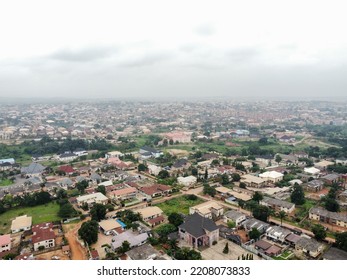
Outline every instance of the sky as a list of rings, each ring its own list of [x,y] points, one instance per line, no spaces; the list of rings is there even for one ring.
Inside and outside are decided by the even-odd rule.
[[[263,99],[296,100],[306,99],[315,100],[343,100],[347,98],[347,38],[346,34],[347,18],[345,14],[347,4],[342,1],[269,0],[189,1],[154,1],[80,0],[38,1],[0,0],[0,98],[75,98],[79,99],[98,98],[163,100],[168,99],[219,99],[244,100]]]

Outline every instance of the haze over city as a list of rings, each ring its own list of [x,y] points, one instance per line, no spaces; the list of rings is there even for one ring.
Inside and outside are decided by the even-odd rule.
[[[234,100],[269,99],[292,100],[304,99],[317,100],[345,100],[346,47],[347,39],[343,35],[347,20],[342,5],[339,1],[329,1],[329,5],[314,1],[292,1],[285,3],[274,1],[220,1],[216,3],[201,1],[176,1],[172,2],[154,1],[73,1],[58,1],[53,4],[46,1],[13,1],[0,4],[0,21],[2,40],[0,47],[0,102],[10,99],[18,100],[36,98],[58,98],[93,99],[98,98],[163,100],[170,99],[230,99]]]

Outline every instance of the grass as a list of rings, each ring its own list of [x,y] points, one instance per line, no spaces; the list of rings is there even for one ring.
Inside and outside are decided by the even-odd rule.
[[[287,250],[285,251],[281,254],[281,255],[273,257],[272,258],[276,260],[286,260],[291,259],[288,257],[292,257],[293,253],[291,251]]]
[[[60,218],[58,217],[59,205],[53,202],[46,204],[33,207],[26,207],[11,209],[0,215],[0,234],[10,233],[11,221],[18,216],[25,215],[32,216],[32,223],[35,224],[46,222],[60,221]]]
[[[8,179],[3,179],[5,180],[0,180],[0,187],[3,186],[7,186],[13,184],[13,182],[12,181]]]
[[[178,213],[182,213],[186,215],[190,214],[189,213],[189,207],[191,207],[204,202],[204,200],[200,198],[198,198],[195,200],[190,200],[186,199],[186,196],[180,196],[156,205],[154,206],[158,206],[166,215],[169,215],[174,212]]]

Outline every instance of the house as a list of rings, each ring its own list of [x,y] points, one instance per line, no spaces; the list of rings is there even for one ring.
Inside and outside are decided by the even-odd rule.
[[[0,235],[0,254],[1,252],[10,251],[11,249],[11,239],[10,234],[5,234],[7,235]]]
[[[162,154],[163,156],[163,152],[160,151],[151,147],[146,146],[142,146],[144,147],[141,147],[139,152],[142,159],[155,158],[159,158]]]
[[[15,164],[15,159],[13,158],[7,158],[5,159],[0,159],[0,164],[5,163],[9,163],[11,165]]]
[[[189,208],[189,214],[191,215],[195,213],[196,213],[206,218],[212,219],[216,219],[215,220],[223,216],[224,211],[223,207],[220,205],[215,201],[208,201],[203,203]]]
[[[294,233],[290,233],[285,239],[286,243],[288,243],[293,247],[295,247],[295,245],[297,242],[297,241],[302,237]]]
[[[312,176],[317,176],[321,171],[318,169],[314,167],[307,167],[309,168],[304,168],[304,172]]]
[[[343,165],[347,165],[347,159],[345,158],[339,158],[337,159],[336,160],[336,164],[338,165],[339,164]]]
[[[243,213],[239,212],[235,210],[228,210],[224,215],[224,222],[227,223],[230,221],[234,222],[237,228],[243,221],[247,220],[246,219],[246,215]]]
[[[317,180],[317,179],[308,182],[304,184],[303,185],[304,190],[311,192],[317,192],[323,189],[324,187],[324,182],[321,180]]]
[[[88,206],[92,206],[94,204],[101,204],[106,205],[108,202],[108,198],[101,193],[99,192],[95,192],[97,193],[89,194],[77,197],[76,201],[77,199],[78,206],[82,206],[85,203],[89,204],[88,205]]]
[[[99,260],[100,258],[98,251],[95,249],[93,250],[91,250],[90,253],[90,260]]]
[[[159,252],[150,245],[148,244],[144,244],[140,246],[133,248],[127,252],[125,253],[127,257],[128,260],[155,260],[159,258],[160,258],[160,256]]]
[[[191,137],[192,133],[190,132],[175,131],[171,132],[164,134],[164,137],[168,139],[170,142],[170,140],[174,142],[172,143],[190,143],[191,141]]]
[[[83,156],[87,156],[88,154],[88,153],[85,149],[79,148],[78,148],[72,152],[77,155],[79,157]]]
[[[302,237],[296,242],[295,247],[296,253],[303,253],[308,255],[313,258],[317,258],[322,252],[324,248],[323,244],[322,244],[318,242],[314,239],[307,237]]]
[[[276,171],[269,171],[259,174],[259,177],[267,181],[275,183],[280,181],[283,180],[283,176],[285,176],[281,173]]]
[[[149,237],[147,233],[143,233],[137,234],[132,231],[133,230],[128,230],[126,231],[113,237],[112,240],[111,246],[114,251],[115,251],[120,247],[121,247],[123,242],[127,240],[130,244],[131,249],[133,247],[139,246],[145,243]]]
[[[66,245],[62,246],[62,251],[64,255],[70,255],[71,251],[70,246],[69,245]]]
[[[175,171],[180,170],[184,170],[188,169],[191,165],[189,161],[186,159],[183,158],[178,160],[172,165],[171,170]]]
[[[182,177],[178,177],[177,179],[177,183],[186,187],[190,187],[194,185],[195,183],[196,185],[197,179],[196,177],[191,175],[192,176]]]
[[[322,177],[321,178],[324,182],[330,185],[333,185],[331,184],[336,183],[340,181],[341,177],[340,175],[336,174],[328,174]]]
[[[101,220],[99,223],[99,227],[105,235],[109,235],[114,233],[116,232],[120,233],[124,231],[123,230],[121,224],[116,221],[117,220],[111,219],[107,219],[109,220]]]
[[[124,154],[118,151],[112,151],[105,154],[105,156],[106,159],[112,158],[116,158],[123,157],[124,155]]]
[[[107,193],[107,196],[112,199],[117,200],[121,200],[132,199],[136,198],[138,191],[136,188],[132,187],[125,187],[127,188],[123,188],[112,191]]]
[[[60,166],[58,169],[58,171],[64,172],[67,175],[71,175],[76,172],[73,168],[74,167],[66,165],[64,166]]]
[[[192,214],[186,217],[184,223],[178,227],[179,231],[179,238],[183,240],[195,248],[202,246],[212,246],[213,243],[218,241],[219,237],[219,229],[214,222],[210,219],[203,217],[197,213]]]
[[[64,178],[59,181],[58,182],[58,183],[61,187],[65,189],[72,188],[73,188],[74,184],[72,180],[68,178]]]
[[[347,190],[344,191],[338,195],[338,199],[343,202],[347,202]]]
[[[148,187],[144,187],[140,189],[140,192],[144,193],[144,194],[153,198],[155,197],[168,195],[171,191],[171,187],[170,187],[166,185],[159,184],[155,184],[153,185]]]
[[[137,212],[138,213],[139,213],[144,221],[148,223],[153,227],[157,225],[158,225],[164,221],[163,212],[159,207],[155,206],[150,206],[152,207],[147,207],[142,209],[138,209]]]
[[[246,175],[241,176],[241,182],[245,183],[247,186],[259,188],[264,186],[266,182],[266,180],[262,178],[249,174],[244,174]]]
[[[160,166],[154,165],[153,164],[151,165],[146,166],[148,167],[148,171],[149,173],[155,175],[153,176],[157,176],[162,169]]]
[[[21,174],[28,177],[37,177],[39,176],[45,171],[46,167],[45,167],[39,163],[33,162],[27,167],[25,167],[21,168]]]
[[[298,179],[294,179],[288,182],[291,184],[289,185],[294,186],[296,184],[301,185],[304,183],[300,180]]]
[[[251,231],[254,227],[255,228],[262,234],[265,233],[266,229],[270,226],[268,223],[258,220],[254,218],[252,218],[245,220],[242,224],[242,225],[247,232]]]
[[[333,247],[330,247],[323,255],[323,260],[347,260],[347,252],[337,248]]]
[[[30,230],[32,225],[32,217],[26,216],[28,215],[25,215],[17,217],[12,221],[11,228],[11,233],[17,233],[17,232]]]
[[[292,213],[295,209],[295,204],[285,201],[273,198],[268,197],[264,197],[260,202],[260,205],[263,205],[269,207],[273,209],[277,212],[283,211],[287,213]]]
[[[309,219],[319,221],[325,223],[336,225],[338,226],[347,228],[347,215],[345,214],[335,212],[331,212],[320,207],[315,207],[310,209],[309,214]]]
[[[280,142],[287,143],[292,143],[296,141],[294,140],[296,140],[294,136],[286,135],[284,135],[280,137],[279,140]]]
[[[269,249],[272,245],[272,244],[264,240],[258,240],[254,245],[255,249],[263,252]]]
[[[334,165],[334,162],[330,161],[323,160],[319,162],[314,164],[314,166],[320,170],[326,170],[328,166],[333,165]]]
[[[32,243],[34,247],[34,251],[37,251],[42,249],[46,249],[50,248],[55,247],[55,240],[56,236],[53,230],[53,224],[51,223],[43,223],[35,225],[32,228],[33,235],[32,236]]]
[[[66,153],[60,154],[57,158],[58,160],[64,162],[70,162],[78,158],[78,156],[74,153],[68,152],[64,152]]]
[[[286,241],[286,237],[291,234],[291,231],[286,229],[279,226],[270,226],[266,231],[266,237],[271,240],[276,242],[283,243]]]
[[[271,257],[280,255],[282,252],[282,248],[276,245],[270,245],[272,246],[265,251],[263,252],[267,255]]]
[[[285,154],[276,154],[276,156],[279,155],[282,159],[282,161],[281,162],[286,164],[287,166],[296,165],[299,163],[298,158],[298,157],[292,154],[287,155]]]

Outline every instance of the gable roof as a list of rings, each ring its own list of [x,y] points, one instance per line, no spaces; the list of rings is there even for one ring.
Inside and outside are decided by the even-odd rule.
[[[218,230],[218,228],[214,221],[210,219],[201,216],[197,213],[194,213],[194,214],[187,216],[183,224],[180,225],[179,228],[184,230],[190,234],[191,235],[197,238],[202,236],[206,234],[206,230],[211,232],[212,231]]]
[[[44,171],[46,167],[45,167],[39,163],[34,163],[36,162],[32,163],[27,167],[23,167],[21,170],[22,173],[29,174],[35,174],[40,173]]]
[[[33,234],[32,238],[32,242],[35,243],[41,242],[47,240],[55,239],[56,236],[53,230],[53,224],[51,223],[40,223],[42,224],[38,224],[32,227]]]

